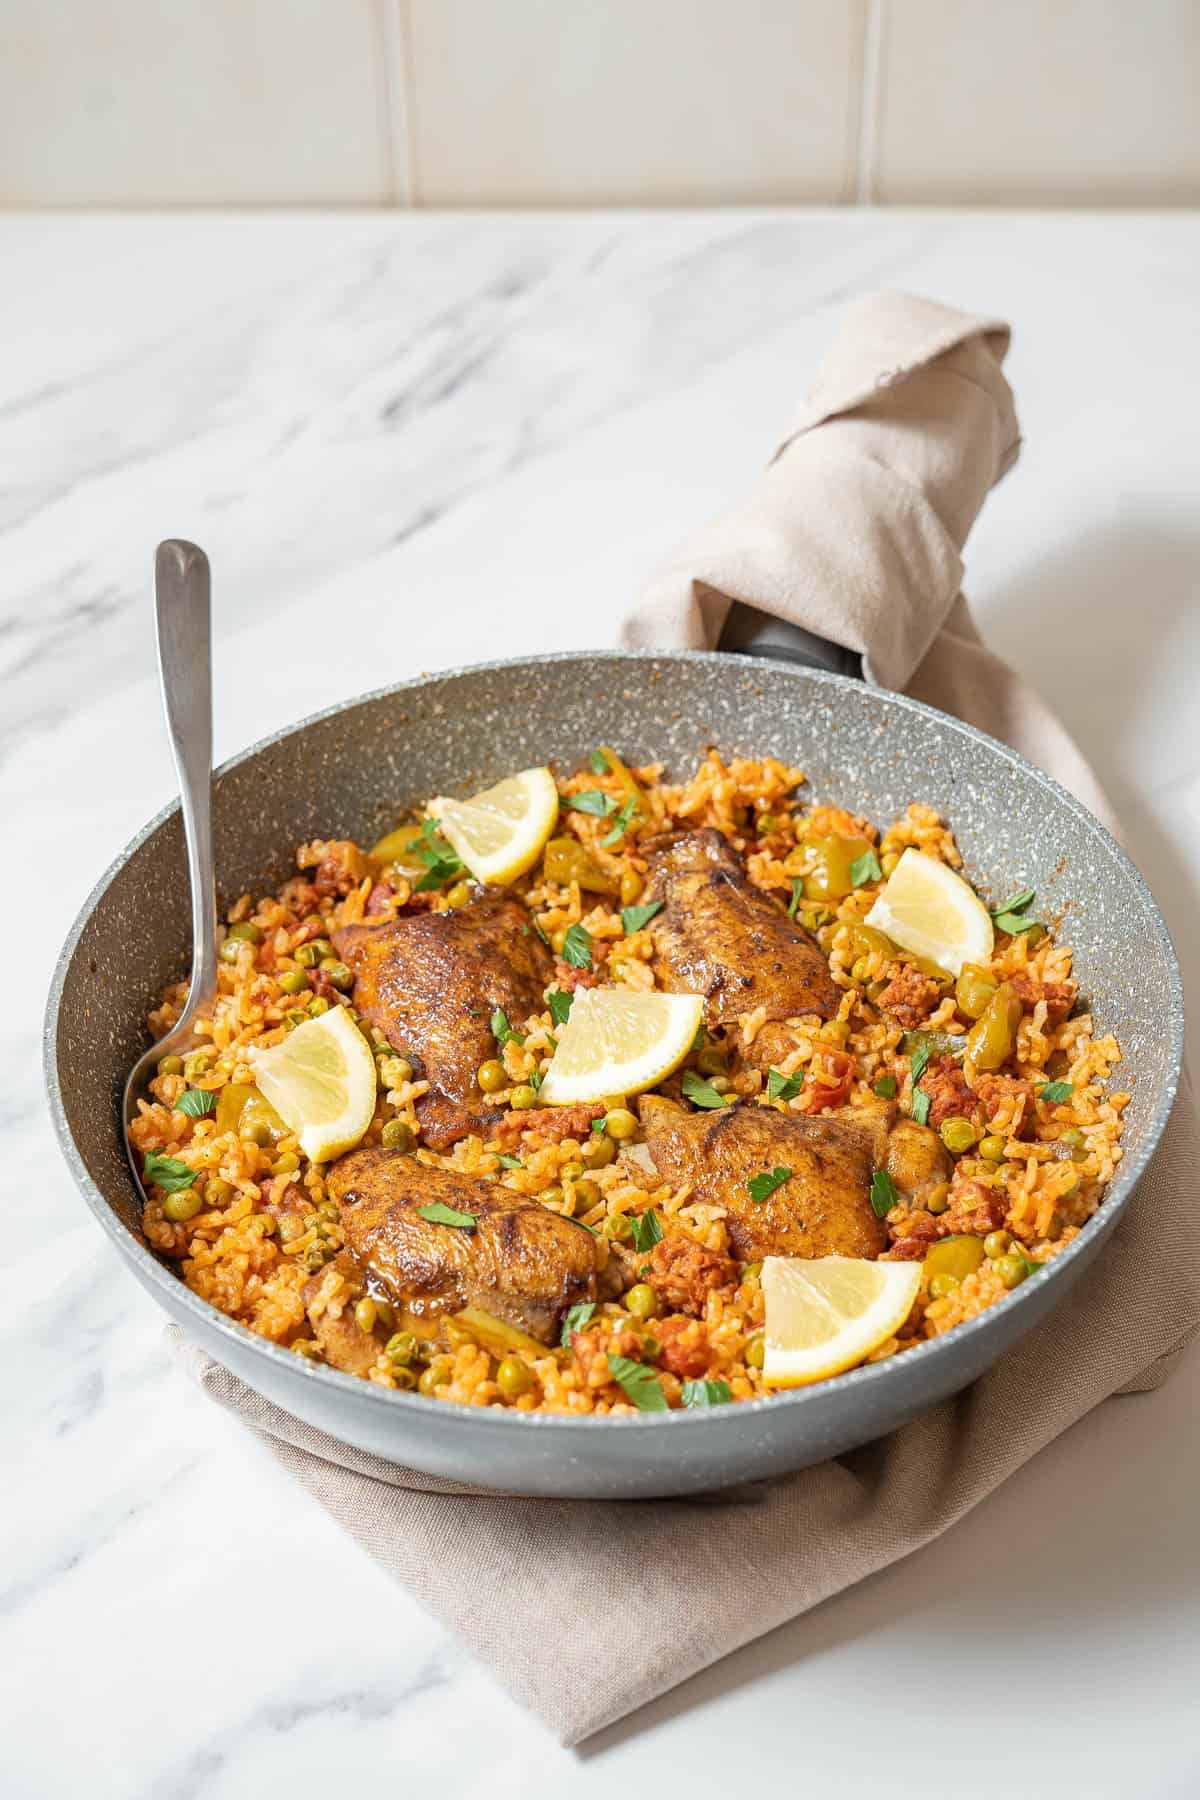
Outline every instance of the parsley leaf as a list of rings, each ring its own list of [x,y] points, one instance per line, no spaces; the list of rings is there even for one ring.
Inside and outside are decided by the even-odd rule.
[[[767,1094],[769,1099],[780,1099],[788,1102],[799,1094],[803,1086],[805,1076],[803,1071],[786,1076],[774,1068],[769,1068],[767,1080]]]
[[[895,1076],[886,1075],[879,1078],[874,1085],[873,1091],[877,1097],[886,1098],[894,1098],[897,1092],[897,1080]]]
[[[1026,1277],[1028,1277],[1039,1272],[1045,1265],[1037,1262],[1032,1259],[1022,1250],[1020,1252]]]
[[[520,1169],[524,1166],[520,1159],[514,1156],[507,1154],[499,1154],[497,1159],[501,1167],[507,1169]]]
[[[430,1222],[474,1231],[477,1221],[477,1215],[452,1208],[441,1202],[435,1202],[416,1209],[419,1216]]]
[[[600,840],[600,848],[610,848],[619,842],[624,835],[634,815],[637,805],[637,796],[631,796],[621,808],[611,828]]]
[[[533,918],[533,928],[537,935],[548,949],[552,949],[550,939],[544,928],[538,919]]]
[[[1008,912],[1002,912],[992,915],[995,926],[1000,930],[1012,936],[1018,936],[1033,929],[1040,924],[1039,920]]]
[[[852,884],[856,888],[870,881],[877,881],[883,879],[883,872],[874,848],[873,847],[851,862],[849,871]]]
[[[626,937],[632,936],[635,932],[641,929],[662,909],[664,902],[660,900],[641,905],[621,908],[622,924]]]
[[[440,821],[426,819],[420,824],[424,842],[414,846],[416,856],[425,864],[426,872],[416,886],[416,892],[431,890],[462,874],[464,866],[453,848],[438,832]]]
[[[175,1110],[179,1110],[194,1119],[202,1118],[213,1112],[217,1105],[216,1097],[211,1091],[199,1089],[191,1089],[181,1094],[175,1103]]]
[[[706,1408],[733,1402],[730,1386],[721,1380],[688,1380],[683,1383],[682,1398],[684,1406],[690,1408]]]
[[[589,1128],[592,1133],[602,1133],[605,1129],[606,1118],[603,1115],[592,1120]]]
[[[492,1035],[503,1051],[505,1044],[523,1044],[525,1040],[519,1031],[514,1031],[508,1020],[508,1015],[502,1006],[498,1006],[488,1022],[492,1029]]]
[[[527,1085],[531,1087],[535,1093],[541,1088],[544,1078],[541,1071],[535,1069],[530,1072],[526,1078]]]
[[[654,1372],[642,1364],[620,1356],[609,1354],[606,1359],[610,1373],[637,1410],[644,1412],[659,1412],[668,1410],[667,1400],[660,1381]]]
[[[745,1185],[753,1201],[760,1204],[766,1201],[772,1193],[789,1179],[794,1171],[789,1167],[778,1165],[769,1172],[763,1172],[751,1178]]]
[[[931,1101],[929,1094],[920,1089],[913,1092],[911,1111],[911,1115],[914,1121],[922,1125],[927,1125]]]
[[[572,993],[554,987],[547,993],[547,1001],[554,1024],[561,1026],[566,1023],[570,1013],[574,997]]]
[[[1036,896],[1036,891],[1032,889],[1027,889],[1018,893],[991,911],[991,916],[996,919],[1005,914],[1019,915],[1025,911]]]
[[[197,1179],[198,1172],[177,1159],[150,1152],[145,1155],[143,1174],[145,1179],[169,1193],[175,1193],[192,1186]]]
[[[730,1097],[720,1093],[707,1081],[694,1071],[688,1070],[683,1074],[681,1085],[683,1094],[697,1106],[709,1109],[716,1109],[730,1104]]]
[[[1051,1104],[1063,1102],[1070,1098],[1074,1090],[1073,1082],[1055,1081],[1044,1085],[1037,1090],[1039,1099]]]
[[[592,1302],[580,1302],[571,1306],[564,1318],[560,1338],[562,1347],[571,1348],[571,1337],[574,1332],[583,1328],[595,1313],[596,1304]]]
[[[799,878],[794,878],[791,884],[791,897],[787,909],[788,916],[794,918],[800,901],[803,895],[803,880]]]
[[[591,754],[589,759],[590,767],[595,774],[602,775],[608,772],[609,767],[607,758],[602,750],[594,750]]]
[[[896,1185],[886,1169],[877,1169],[871,1178],[871,1210],[877,1219],[886,1219],[900,1197],[896,1191]]]
[[[632,1241],[635,1249],[640,1253],[650,1252],[663,1237],[662,1226],[654,1209],[650,1208],[642,1215],[627,1215],[632,1231]]]
[[[582,969],[592,968],[592,939],[590,933],[579,923],[570,926],[565,935],[562,951],[562,957],[570,966]]]
[[[599,790],[588,790],[567,797],[561,802],[564,809],[575,810],[605,819],[617,810],[617,802]]]
[[[914,1087],[924,1073],[930,1059],[931,1051],[931,1046],[928,1039],[922,1039],[913,1050],[911,1056],[911,1075]]]

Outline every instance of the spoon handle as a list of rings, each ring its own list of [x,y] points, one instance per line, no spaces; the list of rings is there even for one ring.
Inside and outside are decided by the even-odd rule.
[[[167,540],[159,544],[155,558],[155,603],[157,644],[164,714],[179,779],[191,894],[193,949],[188,1012],[216,990],[216,901],[211,811],[212,709],[210,566],[204,551],[185,540]]]

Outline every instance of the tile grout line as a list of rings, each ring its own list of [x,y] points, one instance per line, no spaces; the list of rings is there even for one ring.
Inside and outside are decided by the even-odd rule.
[[[857,161],[854,202],[858,207],[877,204],[880,121],[887,0],[866,0],[862,38],[857,145]]]
[[[385,168],[389,205],[410,208],[415,204],[415,173],[412,134],[409,43],[405,0],[375,0],[377,54],[382,68],[378,85],[381,136],[383,140]]]

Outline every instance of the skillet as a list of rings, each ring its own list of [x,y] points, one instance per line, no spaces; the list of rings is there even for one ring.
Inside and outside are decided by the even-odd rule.
[[[954,827],[969,878],[991,895],[1034,886],[1047,915],[1065,913],[1082,994],[1102,1030],[1119,1034],[1134,1097],[1125,1114],[1124,1157],[1097,1216],[1054,1262],[979,1317],[898,1357],[774,1398],[717,1409],[615,1419],[530,1415],[459,1406],[377,1388],[273,1346],[199,1300],[144,1242],[137,1187],[123,1153],[119,1107],[123,1080],[145,1045],[148,1001],[188,966],[189,902],[178,804],[161,812],[125,848],[87,899],[58,958],[44,1025],[45,1076],[57,1135],[82,1196],[135,1276],[191,1340],[269,1400],[346,1444],[423,1472],[504,1491],[541,1496],[634,1498],[700,1492],[799,1469],[880,1436],[966,1386],[1058,1305],[1110,1238],[1163,1131],[1175,1094],[1183,1051],[1181,976],[1164,922],[1142,877],[1109,834],[1062,788],[999,742],[922,704],[862,684],[841,652],[760,632],[751,614],[726,633],[745,653],[578,652],[479,665],[403,684],[330,709],[264,741],[222,766],[214,779],[214,825],[220,904],[285,880],[296,842],[331,835],[371,842],[432,792],[469,792],[531,763],[575,767],[598,742],[614,742],[630,762],[664,761],[673,773],[686,772],[710,743],[728,754],[775,755],[807,771],[806,800],[829,801],[885,823],[916,798],[937,807]]]

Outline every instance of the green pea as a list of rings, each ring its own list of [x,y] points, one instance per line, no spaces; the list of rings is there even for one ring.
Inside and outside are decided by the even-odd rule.
[[[389,1072],[395,1086],[403,1085],[412,1081],[414,1073],[412,1063],[405,1057],[393,1057],[393,1069]],[[380,1039],[383,1057],[391,1057],[391,1052],[386,1039]]]
[[[451,1364],[448,1358],[435,1358],[422,1373],[418,1381],[418,1389],[421,1394],[431,1396],[437,1388],[447,1383],[451,1376]]]
[[[243,921],[230,926],[227,933],[227,938],[243,942],[247,942],[257,945],[261,943],[263,935],[262,930],[255,924],[249,921]]]
[[[1004,1257],[1009,1251],[1011,1244],[1010,1234],[1004,1230],[997,1230],[988,1234],[984,1240],[984,1249],[987,1259],[998,1260]]]
[[[412,1150],[415,1140],[415,1135],[410,1124],[403,1118],[394,1118],[384,1125],[381,1134],[381,1143],[383,1148],[393,1151],[406,1152]]]
[[[294,959],[301,968],[308,969],[317,967],[324,959],[333,955],[333,946],[327,938],[318,937],[299,946],[294,952]]]
[[[221,961],[227,964],[236,964],[238,960],[241,946],[237,939],[227,938],[222,944],[218,953]]]
[[[394,1365],[406,1365],[417,1359],[418,1341],[412,1333],[402,1331],[394,1334],[387,1342],[386,1353]]]
[[[959,1278],[951,1273],[942,1273],[933,1275],[929,1284],[929,1294],[935,1300],[945,1298],[959,1286]]]
[[[354,978],[349,966],[335,957],[327,957],[322,959],[320,966],[333,986],[341,992],[348,992],[353,986]]]
[[[294,1151],[281,1153],[270,1165],[270,1172],[274,1175],[295,1172],[300,1166],[300,1157]]]
[[[1019,1254],[1007,1254],[997,1260],[995,1266],[1006,1289],[1014,1289],[1025,1280],[1027,1272],[1024,1260]]]
[[[470,884],[465,880],[460,880],[451,886],[446,895],[447,906],[456,910],[463,908],[469,903],[471,896]]]
[[[477,1084],[484,1093],[494,1093],[508,1085],[509,1078],[502,1062],[497,1059],[489,1059],[481,1064],[477,1072]]]
[[[605,1117],[604,1130],[609,1137],[619,1142],[631,1138],[636,1130],[638,1123],[636,1116],[629,1110],[623,1107],[614,1109]]]
[[[217,1060],[216,1052],[211,1049],[202,1049],[193,1052],[184,1059],[183,1072],[188,1082],[192,1083],[198,1077],[210,1072]]]
[[[605,1220],[602,1227],[603,1234],[611,1240],[620,1241],[627,1241],[632,1237],[633,1229],[630,1219],[624,1214],[620,1213],[609,1214]]]
[[[763,1333],[758,1333],[750,1338],[743,1354],[743,1360],[749,1368],[761,1369],[764,1365],[765,1357],[765,1343]]]
[[[658,1298],[652,1286],[647,1283],[639,1283],[629,1289],[624,1298],[625,1309],[635,1318],[645,1321],[657,1316],[659,1309]]]
[[[311,1000],[308,1011],[310,1017],[321,1016],[329,1011],[331,1003],[326,997],[318,995]]]
[[[163,1214],[171,1223],[183,1223],[195,1217],[202,1209],[204,1202],[200,1193],[192,1186],[167,1195],[163,1202]]]
[[[964,1117],[958,1116],[945,1120],[940,1129],[940,1136],[947,1150],[956,1155],[962,1155],[976,1143],[976,1131],[970,1120]]]
[[[286,1213],[279,1223],[279,1232],[281,1240],[284,1244],[288,1244],[305,1235],[307,1227],[302,1219],[294,1213]]]
[[[597,1183],[589,1178],[583,1177],[573,1182],[577,1211],[588,1211],[602,1199],[602,1191]]]
[[[396,1388],[406,1391],[414,1391],[419,1385],[419,1378],[416,1370],[408,1367],[393,1367],[392,1375]]]
[[[305,1251],[303,1260],[305,1268],[311,1273],[315,1273],[323,1267],[326,1261],[326,1249],[318,1243],[314,1243]]]
[[[278,985],[282,992],[290,996],[296,995],[308,989],[308,982],[306,974],[303,969],[295,969],[284,972],[277,977]]]
[[[204,1183],[204,1201],[206,1206],[214,1211],[226,1206],[234,1191],[232,1185],[219,1177],[211,1177]]]
[[[726,1074],[728,1065],[726,1055],[720,1047],[715,1045],[707,1045],[700,1052],[697,1058],[697,1066],[700,1072],[709,1076]]]
[[[375,1301],[370,1296],[365,1296],[356,1303],[355,1310],[355,1320],[361,1330],[368,1335],[372,1333],[376,1322],[377,1312]]]
[[[935,1215],[940,1215],[948,1210],[950,1203],[950,1193],[949,1184],[945,1182],[936,1184],[927,1194],[924,1202],[926,1210]]]
[[[286,1031],[290,1032],[295,1030],[308,1021],[309,1015],[307,1011],[300,1009],[293,1009],[286,1012],[283,1020]]]
[[[589,1168],[598,1169],[610,1165],[617,1155],[616,1145],[612,1139],[604,1133],[592,1133],[583,1150],[583,1157]]]
[[[527,1110],[537,1106],[537,1091],[530,1085],[519,1085],[512,1090],[509,1101],[510,1107],[514,1110]]]
[[[177,1055],[167,1055],[160,1059],[157,1065],[157,1073],[161,1076],[173,1076],[181,1074],[184,1068],[184,1059]]]
[[[563,1165],[560,1171],[560,1175],[563,1181],[577,1182],[584,1175],[584,1167],[581,1161],[572,1161]]]
[[[267,1146],[271,1141],[272,1136],[269,1126],[261,1120],[253,1120],[242,1124],[239,1134],[243,1139],[252,1143],[261,1148]]]
[[[508,1355],[500,1362],[496,1375],[496,1380],[502,1396],[509,1401],[514,1401],[530,1391],[533,1385],[533,1376],[523,1359],[515,1355]]]
[[[986,1160],[993,1162],[999,1162],[1004,1159],[1006,1144],[1005,1138],[998,1134],[991,1134],[984,1137],[979,1144],[980,1155]]]

